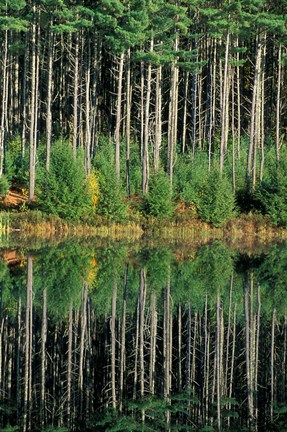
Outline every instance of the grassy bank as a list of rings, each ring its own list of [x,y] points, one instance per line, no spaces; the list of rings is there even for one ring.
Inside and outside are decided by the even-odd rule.
[[[42,238],[65,237],[76,235],[84,238],[94,236],[101,237],[128,238],[139,239],[143,237],[160,237],[166,239],[200,238],[215,239],[230,239],[230,241],[236,241],[241,239],[256,238],[264,241],[278,239],[278,240],[287,238],[287,230],[274,226],[267,216],[263,216],[259,214],[243,214],[229,221],[224,225],[220,227],[216,227],[191,216],[187,212],[175,217],[160,219],[151,217],[145,218],[131,215],[129,220],[119,223],[112,222],[107,219],[99,218],[88,224],[76,223],[72,223],[64,220],[54,215],[47,215],[37,210],[27,210],[23,212],[11,211],[12,212],[4,211],[0,212],[0,230],[2,237],[8,237],[17,234],[27,237],[37,237]]]

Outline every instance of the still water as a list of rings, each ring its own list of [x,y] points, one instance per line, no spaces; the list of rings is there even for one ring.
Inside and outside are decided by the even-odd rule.
[[[229,249],[220,242],[183,250],[165,245],[130,247],[120,242],[102,246],[69,242],[57,247],[3,254],[5,258],[0,262],[0,431],[198,431],[231,430],[285,431],[287,425],[287,244],[271,246],[267,252],[247,253]]]

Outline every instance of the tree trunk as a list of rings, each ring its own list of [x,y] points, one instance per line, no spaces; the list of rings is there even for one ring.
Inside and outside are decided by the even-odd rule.
[[[144,119],[145,117],[144,134],[143,148],[142,159],[142,188],[143,194],[146,194],[148,190],[149,174],[149,123],[150,109],[151,87],[151,81],[152,67],[150,62],[147,69],[147,85],[145,105],[145,112]],[[153,48],[154,42],[152,38],[150,44],[150,52],[153,52]]]
[[[87,49],[86,59],[85,82],[85,144],[84,148],[85,154],[85,170],[87,175],[89,175],[91,170],[91,116],[90,99],[90,95],[91,61],[91,44],[89,38],[87,41],[88,46]]]
[[[129,48],[127,55],[127,61],[126,66],[127,64],[126,81],[126,185],[128,197],[130,197],[131,192],[130,189],[130,147],[131,125],[131,110],[132,96],[131,73],[131,53]]]
[[[178,69],[176,66],[177,60],[173,60],[171,67],[170,95],[169,109],[168,126],[168,171],[170,179],[170,186],[172,190],[173,180],[174,154],[176,149],[177,131],[177,126],[178,112],[177,114],[178,106]],[[177,35],[174,42],[174,53],[178,52],[179,39]]]
[[[229,88],[229,75],[228,73],[229,69],[228,60],[229,56],[230,34],[228,31],[226,39],[225,55],[224,74],[223,87],[222,102],[221,125],[221,129],[220,152],[220,163],[219,165],[220,171],[221,176],[223,172],[224,161],[227,147],[228,130],[229,128],[228,119],[228,110]]]
[[[122,119],[122,91],[123,77],[124,61],[125,55],[122,53],[119,60],[119,66],[117,82],[117,93],[116,116],[116,121],[114,137],[115,143],[115,156],[116,172],[116,176],[118,183],[120,180],[120,131]]]
[[[78,32],[76,32],[75,37],[74,60],[74,75],[73,98],[73,150],[74,158],[76,158],[76,155],[78,143],[78,128],[79,130],[78,113],[79,109],[78,109],[79,87],[79,36]]]
[[[258,93],[260,86],[261,67],[262,57],[262,44],[260,40],[257,47],[256,60],[255,70],[254,77],[253,91],[252,100],[251,115],[250,124],[250,135],[248,151],[247,162],[247,167],[246,178],[250,183],[252,171],[252,165],[254,171],[254,165],[256,162],[256,155],[254,155],[254,148],[256,144],[256,125],[257,127],[256,120],[257,106],[256,106],[258,99]],[[255,157],[255,162],[253,161]],[[254,173],[253,176],[254,179]]]
[[[53,84],[53,65],[54,57],[53,59],[54,37],[53,32],[49,28],[48,57],[48,66],[47,89],[47,102],[46,125],[46,169],[49,173],[50,167],[50,157],[52,138],[52,106]],[[52,25],[52,22],[49,24]]]
[[[3,54],[2,71],[2,90],[1,113],[0,136],[0,179],[3,174],[4,162],[5,140],[6,131],[5,130],[6,123],[7,105],[8,101],[7,100],[7,68],[8,46],[8,30],[5,30],[4,34],[3,49],[2,56]]]
[[[162,67],[161,65],[157,67],[156,78],[156,90],[155,121],[155,134],[154,157],[154,170],[157,171],[159,167],[160,157],[160,150],[162,142]]]
[[[35,190],[35,173],[36,151],[36,144],[35,137],[38,131],[34,129],[37,124],[37,107],[38,91],[37,84],[38,80],[36,74],[37,76],[37,64],[38,60],[36,44],[37,26],[37,19],[36,14],[37,12],[35,0],[33,1],[32,10],[33,15],[32,19],[31,42],[31,99],[30,112],[31,110],[30,119],[30,145],[29,168],[29,199],[31,202],[34,198]]]
[[[281,96],[282,66],[281,61],[282,63],[282,44],[279,45],[278,56],[278,71],[277,88],[276,109],[276,161],[279,162],[280,156],[280,129],[281,109],[282,105]]]

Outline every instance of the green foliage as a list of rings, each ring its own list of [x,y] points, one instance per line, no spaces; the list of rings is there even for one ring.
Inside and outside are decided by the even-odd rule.
[[[62,218],[69,220],[78,220],[85,214],[92,212],[92,197],[89,192],[89,188],[85,180],[85,172],[81,157],[74,158],[70,144],[59,141],[53,144],[51,155],[51,160],[50,173],[43,167],[38,172],[39,177],[37,193],[38,201],[40,208],[45,212],[58,215]]]
[[[190,204],[194,204],[198,208],[200,200],[200,192],[202,188],[202,184],[207,181],[206,180],[208,176],[208,161],[205,153],[199,152],[196,157],[196,160],[192,161],[189,156],[183,156],[179,157],[175,170],[174,178],[175,188],[177,194],[185,203]]]
[[[160,218],[171,217],[174,210],[174,204],[172,198],[172,193],[168,176],[162,171],[159,171],[151,176],[149,184],[149,190],[144,199],[147,214],[153,216]]]
[[[232,190],[231,184],[225,176],[221,176],[216,170],[213,170],[207,180],[202,186],[199,201],[199,214],[202,220],[213,223],[216,226],[220,226],[235,216],[235,197]]]
[[[99,191],[100,191],[98,204],[97,211],[98,214],[105,217],[110,220],[117,221],[122,221],[126,218],[127,210],[127,206],[124,199],[125,199],[123,190],[120,183],[118,183],[113,173],[106,175],[102,173],[98,173],[99,183]]]
[[[98,173],[99,187],[99,199],[97,209],[97,214],[106,218],[112,221],[122,221],[126,218],[127,208],[124,191],[121,183],[117,181],[116,177],[114,161],[115,160],[113,147],[109,141],[108,138],[103,136],[99,143],[99,148],[93,161],[93,165]]]
[[[0,178],[0,198],[5,196],[7,193],[10,187],[10,182],[8,180],[7,175],[6,177],[5,175]]]
[[[270,217],[271,221],[278,226],[287,227],[287,179],[286,175],[287,163],[287,159],[283,158],[285,159],[281,159],[277,167],[273,169],[271,173],[270,178],[262,182],[257,191],[257,196],[264,208],[266,212]]]
[[[23,157],[22,150],[21,135],[16,135],[7,141],[7,145],[4,163],[4,167],[5,173],[10,182],[17,183],[19,186],[26,187],[28,186],[29,178],[29,153],[30,152],[26,151]]]

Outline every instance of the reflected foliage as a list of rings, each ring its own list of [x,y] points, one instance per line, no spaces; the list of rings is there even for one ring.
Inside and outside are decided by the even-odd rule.
[[[132,252],[126,245],[119,242],[105,247],[96,244],[88,247],[71,241],[56,248],[40,250],[8,264],[3,260],[0,266],[1,289],[0,358],[0,430],[71,431],[173,431],[210,431],[219,427],[223,430],[241,430],[257,425],[259,430],[284,430],[287,401],[287,334],[286,273],[287,251],[286,244],[272,246],[268,254],[255,256],[236,254],[218,241],[195,250],[187,257],[170,246],[143,248]]]

